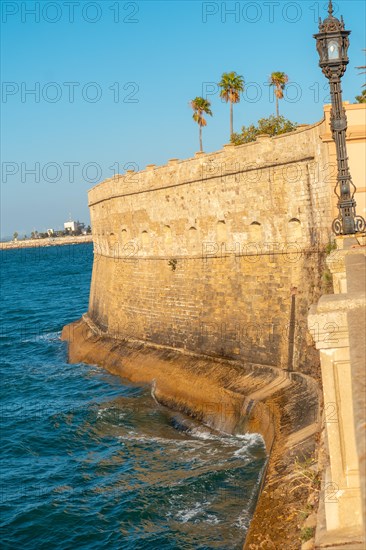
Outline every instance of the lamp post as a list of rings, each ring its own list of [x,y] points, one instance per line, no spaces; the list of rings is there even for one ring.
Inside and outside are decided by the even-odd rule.
[[[336,235],[345,235],[365,231],[365,220],[360,216],[356,216],[356,202],[354,198],[356,188],[352,181],[349,169],[346,144],[347,117],[342,102],[341,78],[344,74],[349,61],[348,57],[349,37],[351,31],[345,30],[343,17],[339,20],[333,16],[333,9],[332,0],[330,0],[328,10],[329,16],[323,21],[319,17],[319,33],[314,35],[316,46],[320,59],[319,65],[330,83],[331,100],[332,104],[331,115],[331,123],[332,137],[336,144],[337,162],[338,167],[337,182],[334,191],[338,198],[339,215],[333,222],[332,229]]]

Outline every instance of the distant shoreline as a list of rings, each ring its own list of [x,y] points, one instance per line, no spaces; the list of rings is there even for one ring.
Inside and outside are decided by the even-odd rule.
[[[33,248],[40,247],[59,246],[80,244],[91,243],[93,240],[93,236],[90,234],[86,235],[65,237],[52,237],[41,239],[30,239],[17,241],[1,242],[0,245],[0,250],[4,250],[24,248]]]

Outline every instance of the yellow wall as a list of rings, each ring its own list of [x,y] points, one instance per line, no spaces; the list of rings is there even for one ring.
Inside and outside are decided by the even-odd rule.
[[[348,124],[347,133],[347,149],[349,160],[350,171],[353,182],[357,189],[355,196],[356,204],[357,202],[356,213],[366,219],[366,104],[351,104],[344,102]],[[324,109],[326,122],[325,131],[321,136],[322,141],[327,144],[330,165],[329,176],[329,181],[332,191],[336,183],[336,165],[337,167],[335,143],[332,138],[330,127],[330,115],[331,105],[325,105]],[[333,217],[337,217],[336,198],[333,194]]]

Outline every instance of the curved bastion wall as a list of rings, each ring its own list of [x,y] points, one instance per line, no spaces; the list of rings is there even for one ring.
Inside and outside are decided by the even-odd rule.
[[[211,154],[197,153],[194,158],[183,161],[173,159],[159,169],[152,165],[140,172],[117,176],[98,185],[88,192],[94,242],[94,263],[88,316],[102,331],[118,339],[130,338],[204,354],[310,372],[314,362],[313,345],[306,329],[306,315],[309,307],[319,296],[324,247],[329,239],[332,216],[331,207],[331,189],[327,176],[328,152],[321,138],[326,123],[322,122],[273,139],[263,135],[256,142],[240,146],[226,145],[222,151]]]

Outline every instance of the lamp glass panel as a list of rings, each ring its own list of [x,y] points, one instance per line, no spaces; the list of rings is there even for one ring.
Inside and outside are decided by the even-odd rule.
[[[332,40],[328,41],[328,59],[330,60],[334,60],[339,59],[340,55],[339,54],[339,44],[337,40]]]

